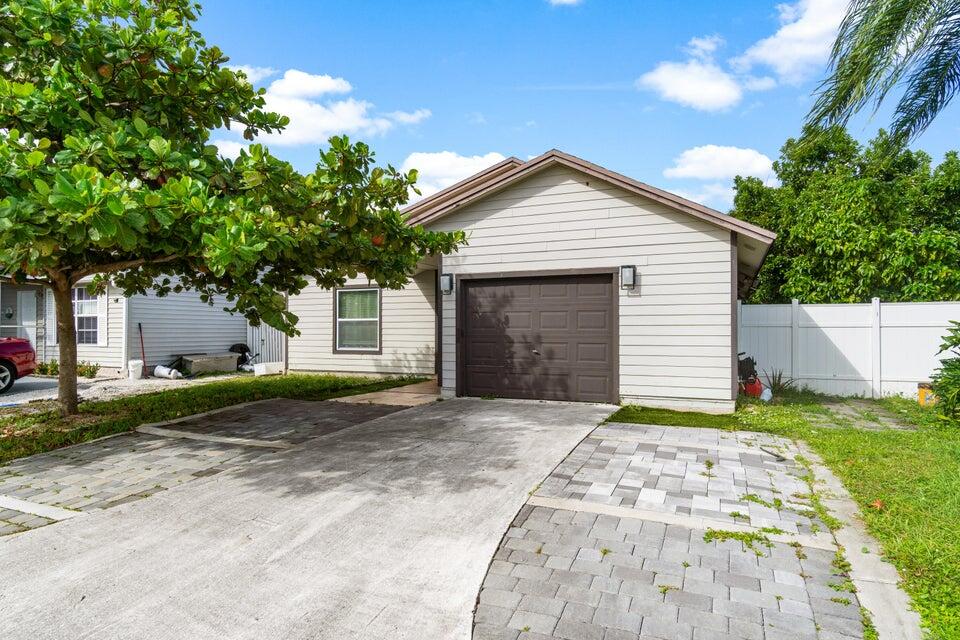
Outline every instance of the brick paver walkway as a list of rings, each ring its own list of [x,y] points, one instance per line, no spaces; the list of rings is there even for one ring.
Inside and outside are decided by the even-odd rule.
[[[521,510],[500,545],[481,590],[475,616],[474,640],[501,639],[632,640],[642,638],[697,640],[856,639],[864,637],[859,604],[835,562],[837,548],[812,509],[804,468],[791,458],[797,453],[791,442],[768,435],[700,429],[608,423],[599,427],[562,462]]]
[[[271,461],[276,452],[266,448],[236,444],[174,438],[133,432],[14,461],[0,468],[0,495],[39,505],[83,512],[109,508],[146,497],[197,478],[216,474],[237,465]],[[211,435],[296,444],[399,410],[402,406],[362,405],[277,399],[229,409],[205,416],[180,421],[169,426],[174,429],[200,435]],[[50,518],[0,506],[0,535],[17,533],[56,522]]]

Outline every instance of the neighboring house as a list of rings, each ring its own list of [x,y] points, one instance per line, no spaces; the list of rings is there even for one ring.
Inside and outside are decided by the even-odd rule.
[[[103,295],[91,296],[82,283],[74,288],[74,311],[76,318],[78,360],[99,364],[103,370],[124,374],[128,360],[145,358],[148,371],[158,364],[167,364],[181,354],[224,352],[234,343],[247,342],[247,324],[243,316],[225,313],[226,299],[217,298],[213,307],[201,301],[198,293],[184,292],[159,298],[152,294],[127,297],[111,285]],[[52,292],[39,284],[13,284],[7,279],[0,279],[0,336],[17,336],[29,338],[37,352],[38,361],[46,362],[59,359],[55,308]]]
[[[381,290],[361,277],[334,291],[312,287],[290,299],[290,310],[299,316],[300,336],[289,340],[288,369],[383,374],[438,375],[443,394],[606,402],[629,401],[652,405],[732,411],[737,393],[736,300],[748,292],[776,234],[555,150],[526,162],[511,158],[407,208],[408,222],[433,230],[464,230],[469,242],[455,254],[425,261],[404,290]]]

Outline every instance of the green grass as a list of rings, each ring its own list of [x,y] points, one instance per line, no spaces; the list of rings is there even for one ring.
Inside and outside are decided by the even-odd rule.
[[[735,415],[719,415],[694,412],[686,412],[628,405],[621,408],[607,419],[608,422],[620,422],[661,425],[718,428],[736,428],[739,424]]]
[[[325,375],[291,374],[282,376],[241,378],[102,401],[86,402],[80,405],[80,415],[69,419],[60,417],[53,403],[38,412],[34,409],[7,409],[0,412],[0,464],[19,458],[131,430],[142,424],[169,420],[245,402],[279,397],[303,400],[319,400],[380,390],[417,382],[423,379],[410,377],[381,380],[361,377]]]
[[[876,402],[877,412],[893,412],[902,422],[919,427],[914,431],[813,428],[804,416],[825,413],[821,403],[825,398],[806,392],[786,394],[780,401],[769,405],[753,401],[741,404],[734,415],[724,416],[624,407],[609,419],[615,421],[761,431],[806,441],[842,481],[857,502],[869,530],[883,547],[884,556],[898,568],[904,585],[930,634],[936,640],[960,640],[960,425],[942,420],[934,412],[903,399],[891,398]]]

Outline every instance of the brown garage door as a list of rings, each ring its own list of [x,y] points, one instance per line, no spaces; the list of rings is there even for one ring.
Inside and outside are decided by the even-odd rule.
[[[461,320],[463,329],[460,372],[463,395],[601,402],[616,402],[615,292],[611,273],[464,281]]]

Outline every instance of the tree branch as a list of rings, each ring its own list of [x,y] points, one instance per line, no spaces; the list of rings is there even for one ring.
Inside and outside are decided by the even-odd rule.
[[[173,261],[181,256],[165,256],[165,257],[153,259],[134,259],[92,266],[84,269],[79,270],[73,273],[73,281],[75,282],[85,277],[96,274],[106,274],[146,265],[161,264]]]

